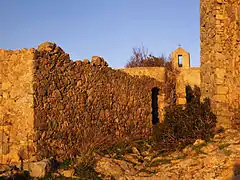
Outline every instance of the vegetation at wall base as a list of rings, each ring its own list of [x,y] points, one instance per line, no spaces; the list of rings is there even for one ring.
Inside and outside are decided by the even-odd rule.
[[[213,129],[216,125],[216,116],[212,112],[210,108],[210,103],[209,99],[204,99],[204,101],[200,103],[200,98],[199,89],[195,88],[189,95],[191,97],[187,104],[183,105],[171,105],[165,108],[165,118],[163,123],[159,123],[154,129],[153,133],[153,137],[156,143],[157,148],[161,150],[165,150],[169,151],[173,150],[180,149],[192,143],[197,139],[201,139],[206,140],[210,139],[213,135]]]

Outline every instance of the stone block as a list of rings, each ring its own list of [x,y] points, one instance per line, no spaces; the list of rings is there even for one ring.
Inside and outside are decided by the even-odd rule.
[[[216,100],[216,103],[221,102],[226,102],[227,100],[227,96],[222,94],[217,94],[219,95],[214,95],[213,98],[215,102]]]
[[[177,100],[177,104],[186,104],[186,98],[178,98]]]
[[[2,82],[2,90],[8,90],[12,85],[10,82],[6,81],[4,82]]]
[[[216,88],[216,94],[220,95],[224,94],[228,94],[229,90],[229,88],[225,86],[221,85],[217,85]]]
[[[70,169],[68,170],[64,170],[60,171],[60,174],[64,176],[64,177],[71,178],[74,176],[75,170],[74,169]]]
[[[231,120],[229,119],[232,119],[228,116],[218,116],[217,119],[217,127],[222,127],[227,128],[231,127]]]
[[[2,94],[3,98],[8,99],[9,97],[9,93],[7,92],[3,92],[3,96]]]
[[[9,143],[4,143],[6,142],[0,144],[0,155],[3,154],[1,155],[5,155],[9,153],[10,153],[10,148]]]
[[[29,167],[30,173],[31,176],[34,177],[42,178],[46,176],[51,170],[51,167],[52,165],[50,161],[51,160],[45,159],[39,162],[30,163]]]
[[[216,78],[215,81],[216,86],[217,85],[222,84],[224,83],[224,79],[222,78]]]

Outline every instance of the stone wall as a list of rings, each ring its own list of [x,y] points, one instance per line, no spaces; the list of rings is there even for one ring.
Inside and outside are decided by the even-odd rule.
[[[193,89],[195,85],[196,86],[200,87],[200,68],[191,68],[186,65],[189,65],[189,61],[190,59],[186,57],[182,59],[186,59],[183,64],[185,66],[182,68],[178,68],[179,70],[179,74],[177,75],[176,84],[176,88],[177,104],[185,104],[186,102],[186,86],[190,85]],[[132,76],[146,76],[151,77],[157,80],[158,81],[163,83],[163,89],[165,88],[164,86],[166,79],[165,80],[166,76],[165,71],[167,70],[163,67],[135,67],[137,68],[133,68],[119,69],[131,75]],[[164,93],[160,94],[159,94],[158,98],[159,110],[160,120],[163,121],[164,117],[163,118],[164,112],[164,107],[167,105],[165,101],[165,94]],[[181,49],[180,48],[182,54],[188,54],[187,52]],[[177,50],[175,54],[180,53]]]
[[[132,68],[118,69],[120,70],[129,74],[129,75],[136,76],[146,76],[151,77],[155,79],[160,82],[165,82],[165,68],[163,67],[134,67],[136,68]]]
[[[1,163],[8,163],[20,160],[18,158],[36,160],[33,157],[55,156],[60,159],[68,158],[97,147],[102,148],[126,139],[145,138],[151,136],[152,124],[152,89],[156,87],[161,89],[162,84],[150,77],[133,77],[124,72],[107,67],[107,63],[100,57],[93,57],[92,63],[86,60],[82,61],[75,61],[70,60],[69,55],[59,47],[52,43],[43,43],[36,49],[17,51],[11,51],[1,50],[0,55],[1,74],[0,79],[1,91],[1,114],[0,125],[1,131],[0,140],[0,155]]]
[[[189,86],[193,89],[195,86],[200,87],[200,68],[180,68],[180,70],[178,76],[176,80],[177,80],[176,84],[176,88],[177,104],[185,104],[186,102],[186,87]]]
[[[239,57],[239,52],[240,48],[239,44],[240,40],[240,0],[229,1],[217,0],[201,0],[201,88],[203,97],[209,97],[212,101],[211,105],[218,118],[218,125],[229,126],[231,117],[236,109],[239,107],[240,84],[239,71],[240,64]]]
[[[25,49],[13,51],[9,50],[4,50],[0,49],[0,163],[6,162],[17,161],[19,160],[19,154],[23,158],[28,158],[31,153],[35,151],[32,140],[33,138],[33,119],[33,89],[32,85],[33,79],[33,71],[34,50],[32,49],[29,50]],[[27,150],[30,153],[26,153]]]
[[[159,82],[161,82],[163,86],[162,85],[162,89],[164,89],[165,75],[165,68],[163,67],[134,67],[136,68],[132,68],[118,69],[134,77],[140,77],[145,76],[153,78]],[[158,108],[159,120],[161,123],[164,119],[164,107],[166,106],[165,99],[165,94],[163,90],[162,93],[159,93],[158,98]]]

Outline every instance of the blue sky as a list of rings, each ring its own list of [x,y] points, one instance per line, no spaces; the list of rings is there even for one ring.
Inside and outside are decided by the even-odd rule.
[[[143,44],[153,55],[158,56],[162,54],[167,56],[181,44],[191,55],[191,66],[200,66],[200,39],[199,24],[200,20],[199,7],[199,0],[96,0],[0,0],[0,16],[2,19],[0,29],[0,48],[7,49],[15,49],[35,47],[42,42],[49,41],[55,42],[67,52],[73,60],[77,60],[86,58],[90,59],[94,55],[103,56],[108,62],[111,67],[118,68],[124,67],[132,53],[132,48]]]

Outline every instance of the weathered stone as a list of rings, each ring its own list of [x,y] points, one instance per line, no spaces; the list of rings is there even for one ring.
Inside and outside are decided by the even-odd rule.
[[[135,164],[139,164],[137,165],[141,164],[138,160],[138,156],[135,154],[127,154],[123,156],[124,160],[125,158],[126,160],[131,162]]]
[[[102,173],[108,176],[108,175],[117,176],[115,175],[120,175],[124,172],[123,171],[119,165],[114,162],[114,160],[107,158],[103,158],[97,162],[96,165],[96,169],[95,167],[96,172],[101,173]]]
[[[217,86],[216,87],[216,93],[220,95],[224,94],[228,94],[229,88],[225,86],[219,85]]]
[[[83,63],[88,64],[90,64],[90,61],[88,59],[84,59]]]
[[[33,177],[37,177],[42,178],[46,176],[51,170],[52,166],[51,168],[52,165],[50,161],[50,160],[45,159],[39,162],[30,163],[30,169],[29,167],[30,173],[30,175]]]
[[[197,146],[207,143],[205,141],[201,139],[197,139],[194,143],[194,144],[192,145]]]
[[[206,153],[207,153],[207,154],[212,152],[218,149],[218,147],[214,144],[209,144],[206,146],[204,146],[201,150]]]
[[[140,154],[137,148],[136,147],[132,147],[132,152],[137,155],[141,155]]]
[[[152,158],[151,156],[145,156],[144,159],[144,161],[150,162]]]
[[[236,100],[232,94],[239,96],[239,92],[234,90],[238,85],[239,87],[239,82],[236,80],[239,73],[238,64],[237,66],[238,58],[238,33],[239,35],[238,20],[239,16],[237,12],[239,11],[240,4],[240,0],[232,1],[220,1],[216,4],[214,0],[209,1],[205,0],[200,1],[201,23],[201,81],[202,79],[201,86],[202,94],[204,97],[208,97],[217,101],[218,102],[213,101],[212,106],[213,110],[217,115],[218,119],[223,115],[228,116],[226,115],[231,114],[232,107],[236,107]],[[224,113],[219,113],[217,108],[213,105],[216,103],[222,106],[221,109],[225,108]],[[208,66],[213,70],[211,73],[210,77],[206,77],[209,71]],[[231,123],[226,121],[224,126],[227,126]]]
[[[145,151],[141,153],[142,157],[143,155],[144,157],[149,155],[149,151]]]
[[[65,177],[70,178],[74,176],[75,170],[73,169],[70,169],[68,170],[59,171],[61,172],[59,173]]]
[[[38,51],[50,51],[54,50],[54,49],[56,46],[56,44],[52,42],[45,42],[41,44],[38,46]]]
[[[220,102],[227,102],[227,96],[223,94],[216,94],[218,95],[214,95],[213,98],[215,101]]]
[[[1,139],[0,148],[0,154],[5,155],[9,153],[10,152],[10,148],[9,135],[3,131],[1,132],[0,133],[0,141]]]
[[[9,143],[1,143],[0,146],[0,154],[5,155],[7,155],[10,151],[10,147]]]

